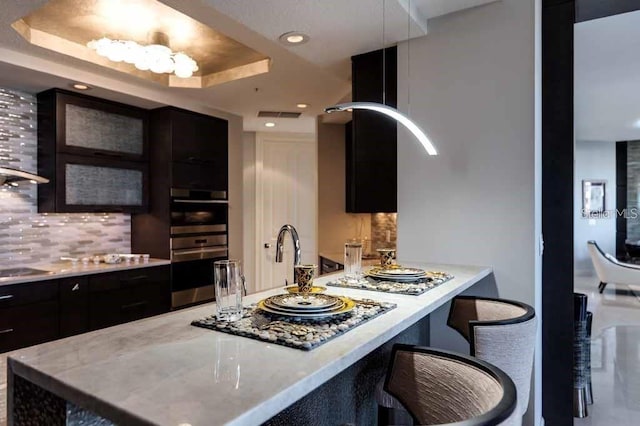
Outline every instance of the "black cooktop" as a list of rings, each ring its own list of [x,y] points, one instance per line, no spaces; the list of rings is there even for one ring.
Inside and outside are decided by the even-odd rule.
[[[51,272],[32,268],[11,268],[9,269],[0,269],[0,278],[13,277],[17,277],[34,275],[47,274]]]

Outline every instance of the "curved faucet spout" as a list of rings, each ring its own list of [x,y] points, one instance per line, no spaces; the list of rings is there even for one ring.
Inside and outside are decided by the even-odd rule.
[[[285,235],[288,231],[291,236],[293,241],[294,251],[294,265],[297,265],[301,263],[301,253],[300,242],[297,230],[291,224],[286,224],[280,228],[277,238],[276,250],[276,254],[275,261],[280,263],[283,261],[284,243]]]

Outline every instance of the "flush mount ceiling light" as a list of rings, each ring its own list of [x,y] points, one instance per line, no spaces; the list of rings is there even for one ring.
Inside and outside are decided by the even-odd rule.
[[[276,124],[272,122],[267,122],[266,124],[265,122],[265,127],[272,128],[276,126]]]
[[[310,37],[303,33],[296,31],[293,31],[282,34],[279,38],[280,42],[286,45],[298,45],[303,44],[309,41]]]
[[[337,111],[345,111],[351,109],[358,109],[374,111],[390,117],[394,119],[406,127],[418,140],[422,145],[428,154],[432,156],[437,155],[437,151],[425,133],[409,118],[394,108],[388,106],[383,104],[364,102],[352,102],[350,103],[345,103],[325,108],[325,112],[330,113]]]
[[[142,71],[150,71],[157,74],[174,74],[180,78],[190,78],[199,68],[195,60],[186,54],[181,52],[175,53],[167,46],[168,42],[168,38],[163,33],[156,33],[152,36],[158,40],[155,44],[142,45],[130,40],[114,40],[104,37],[98,40],[92,40],[86,45],[91,49],[95,50],[98,55],[105,57],[111,61],[116,62],[125,62],[133,65],[138,69]]]
[[[271,62],[269,57],[227,36],[221,32],[157,0],[50,0],[41,2],[41,6],[11,24],[14,30],[31,44],[165,86],[185,88],[204,88],[269,72]],[[163,34],[164,42],[149,38],[149,34]],[[191,2],[173,2],[182,6]]]
[[[304,103],[298,103],[297,106],[299,108],[304,109],[308,107],[308,104]]]

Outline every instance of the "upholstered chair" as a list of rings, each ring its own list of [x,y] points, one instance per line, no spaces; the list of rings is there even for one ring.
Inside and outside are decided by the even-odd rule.
[[[415,424],[424,425],[447,425],[451,424],[468,426],[481,425],[514,425],[517,403],[516,389],[514,383],[504,372],[488,363],[468,356],[446,351],[408,345],[394,345],[390,365],[383,389],[398,400],[413,417]]]
[[[529,402],[530,387],[533,365],[537,323],[534,309],[530,306],[516,301],[469,296],[457,296],[452,301],[447,324],[461,334],[470,343],[470,355],[494,365],[509,375],[517,387],[518,401],[517,413],[521,416],[526,412]]]
[[[603,293],[608,283],[626,285],[636,285],[640,284],[640,265],[627,263],[618,261],[615,257],[608,253],[603,252],[595,241],[588,241],[587,244],[594,268],[600,282],[598,286],[599,293]]]

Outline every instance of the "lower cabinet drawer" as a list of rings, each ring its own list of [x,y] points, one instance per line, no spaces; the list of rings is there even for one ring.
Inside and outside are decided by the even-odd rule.
[[[59,305],[57,301],[45,302],[0,309],[0,353],[38,344],[58,338],[59,332]]]
[[[170,290],[168,286],[158,285],[157,281],[144,285],[101,292],[94,292],[89,294],[89,329],[94,330],[128,322],[167,312],[170,308]]]

